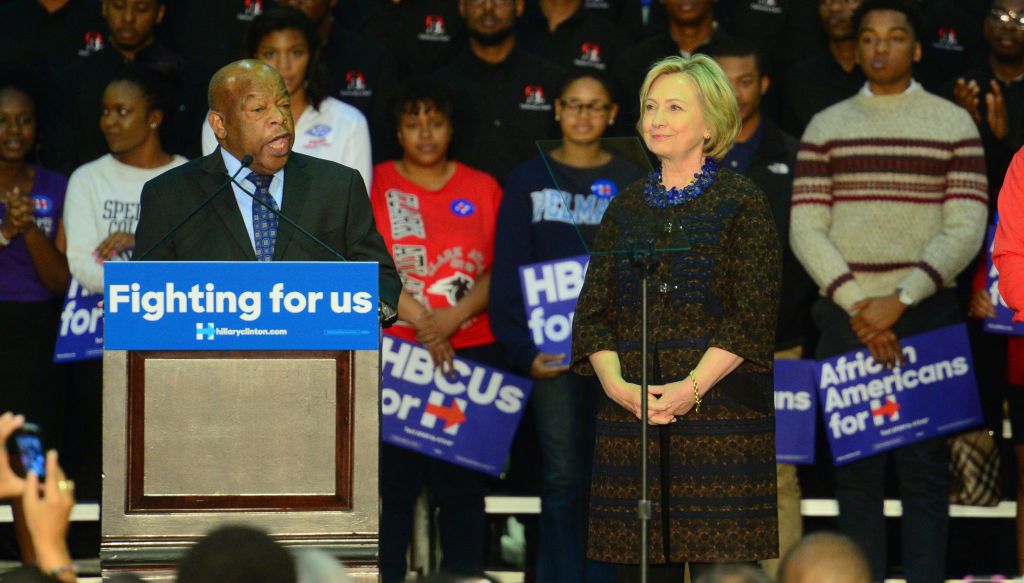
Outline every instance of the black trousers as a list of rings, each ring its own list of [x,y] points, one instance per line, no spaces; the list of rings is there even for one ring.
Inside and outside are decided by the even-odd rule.
[[[948,453],[944,438],[939,437],[852,462],[836,468],[836,495],[839,506],[838,528],[858,543],[867,556],[874,581],[883,581],[886,573],[886,526],[883,512],[885,471],[890,460],[895,469],[902,506],[902,553],[908,583],[940,583],[945,580],[946,554],[949,524],[948,507]],[[831,300],[821,297],[813,307],[813,316],[821,334],[816,356],[821,359],[863,348],[849,324],[849,315]],[[952,290],[942,290],[907,311],[892,329],[901,338],[960,322],[956,296]]]

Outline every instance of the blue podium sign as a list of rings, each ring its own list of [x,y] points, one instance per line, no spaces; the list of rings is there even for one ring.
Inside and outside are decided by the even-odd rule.
[[[556,364],[567,364],[571,353],[572,323],[579,294],[583,285],[589,258],[588,254],[520,266],[520,280],[522,288],[526,318],[534,343],[540,351],[550,354],[566,354],[564,361]]]
[[[105,266],[105,348],[117,350],[376,350],[378,346],[378,265],[371,262],[109,262]]]
[[[818,371],[818,397],[835,465],[839,465],[937,436],[979,425],[983,422],[973,364],[965,326],[957,324],[899,340],[907,363],[889,370],[875,361],[866,349],[820,361]]]
[[[454,360],[455,376],[449,379],[433,365],[429,351],[421,345],[384,335],[381,346],[382,380],[381,405],[381,436],[385,442],[494,476],[500,475],[532,387],[532,381],[461,358]]]
[[[775,360],[774,365],[774,390],[776,429],[776,459],[778,463],[801,464],[814,464],[815,451],[816,403],[816,378],[817,362],[812,360]]]

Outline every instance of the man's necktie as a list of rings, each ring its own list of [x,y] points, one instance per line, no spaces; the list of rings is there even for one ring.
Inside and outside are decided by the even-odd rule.
[[[253,230],[256,256],[258,261],[272,261],[278,229],[278,217],[263,205],[253,200],[252,210]],[[254,172],[248,175],[246,179],[256,186],[255,195],[256,199],[265,203],[275,210],[279,210],[276,202],[270,193],[269,189],[273,176],[261,175]]]

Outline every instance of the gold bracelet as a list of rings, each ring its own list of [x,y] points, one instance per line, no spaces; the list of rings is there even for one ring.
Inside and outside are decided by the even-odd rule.
[[[702,401],[697,382],[694,369],[689,372],[689,377],[692,383],[694,391],[695,399],[695,403],[694,410],[696,413],[700,413],[700,408]]]

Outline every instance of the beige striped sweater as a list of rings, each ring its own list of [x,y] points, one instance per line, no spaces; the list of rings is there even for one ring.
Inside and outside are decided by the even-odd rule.
[[[980,248],[987,215],[987,183],[982,146],[975,124],[965,111],[915,84],[903,94],[879,97],[862,92],[825,110],[813,118],[801,140],[794,180],[791,219],[791,245],[794,253],[825,295],[850,312],[853,304],[865,298],[888,295],[902,287],[917,301],[934,294],[938,288],[953,286],[954,278],[965,268]]]

